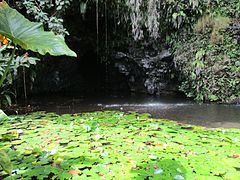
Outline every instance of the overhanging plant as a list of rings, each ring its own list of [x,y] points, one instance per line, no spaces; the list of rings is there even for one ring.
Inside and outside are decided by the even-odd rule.
[[[44,31],[42,23],[31,22],[22,15],[17,11],[13,9],[4,1],[0,1],[0,31],[1,39],[0,39],[3,44],[7,44],[8,38],[14,47],[10,57],[7,64],[6,68],[0,79],[0,86],[1,88],[6,78],[15,55],[16,47],[19,46],[25,50],[29,50],[40,53],[42,55],[49,53],[50,55],[57,56],[63,55],[75,57],[77,56],[76,53],[69,49],[65,42],[63,37],[59,35],[56,35],[52,32],[48,32]],[[6,171],[10,176],[12,171],[12,165],[8,156],[3,150],[0,150],[0,166],[4,169],[2,170]],[[3,113],[0,109],[0,118],[3,119]]]
[[[66,44],[63,37],[60,35],[56,35],[52,32],[44,31],[42,23],[31,22],[16,10],[12,8],[3,0],[0,4],[0,34],[8,38],[13,44],[14,48],[12,52],[11,57],[8,63],[4,73],[0,80],[0,87],[1,87],[9,71],[10,66],[14,57],[17,45],[26,50],[29,50],[40,53],[42,55],[48,54],[55,56],[59,56],[63,55],[75,57],[77,56],[76,53],[71,50]]]

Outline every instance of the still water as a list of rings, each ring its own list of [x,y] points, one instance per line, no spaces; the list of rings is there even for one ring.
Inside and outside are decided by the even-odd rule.
[[[199,104],[193,101],[182,98],[176,97],[156,97],[137,95],[133,95],[135,96],[121,97],[106,96],[102,97],[91,97],[86,98],[82,97],[77,98],[75,97],[67,97],[59,96],[39,98],[33,98],[30,103],[30,104],[34,106],[38,106],[42,110],[49,112],[55,112],[59,114],[70,113],[90,112],[95,111],[113,110],[128,111],[135,111],[141,113],[149,113],[155,118],[160,118],[169,119],[183,123],[198,125],[215,128],[217,127],[232,128],[240,128],[240,105],[227,105],[221,104],[207,103]]]

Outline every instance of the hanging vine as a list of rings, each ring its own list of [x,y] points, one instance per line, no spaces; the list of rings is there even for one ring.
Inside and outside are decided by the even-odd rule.
[[[97,47],[96,48],[97,58],[98,60],[99,54],[99,7],[98,0],[96,0],[96,37],[97,35],[96,40],[96,45]]]
[[[142,39],[144,37],[143,33],[142,26],[143,15],[141,9],[143,1],[141,0],[127,0],[126,3],[126,4],[130,9],[130,15],[132,30],[133,38],[136,40]]]
[[[149,0],[148,5],[148,16],[146,24],[146,26],[148,30],[151,37],[155,38],[155,39],[159,37],[159,26],[160,10],[160,1],[158,0]]]

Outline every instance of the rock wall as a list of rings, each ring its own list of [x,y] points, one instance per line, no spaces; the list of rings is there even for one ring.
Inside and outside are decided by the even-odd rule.
[[[147,48],[129,48],[127,52],[115,52],[112,57],[115,67],[118,68],[118,71],[125,76],[131,91],[134,92],[142,92],[147,93],[153,95],[158,95],[175,92],[177,90],[176,85],[177,85],[175,77],[175,73],[172,55],[168,49],[159,50]]]
[[[160,51],[147,48],[136,48],[130,47],[127,52],[113,52],[108,63],[100,62],[94,54],[94,52],[87,52],[78,59],[50,59],[42,63],[43,65],[38,74],[35,82],[33,91],[35,94],[42,93],[55,93],[62,92],[70,94],[77,94],[81,95],[92,94],[104,94],[144,93],[154,95],[168,94],[176,91],[176,86],[175,73],[172,55],[168,49],[164,49]]]

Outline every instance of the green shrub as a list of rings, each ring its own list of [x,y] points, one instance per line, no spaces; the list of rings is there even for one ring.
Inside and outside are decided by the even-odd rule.
[[[182,82],[180,88],[188,97],[192,97],[200,101],[217,101],[228,102],[236,100],[240,97],[240,46],[235,36],[235,32],[231,31],[222,23],[216,27],[216,23],[213,25],[204,27],[205,30],[199,31],[199,22],[197,25],[198,32],[191,34],[191,36],[181,41],[179,48],[178,47],[175,53],[175,62],[180,74],[180,78]]]

